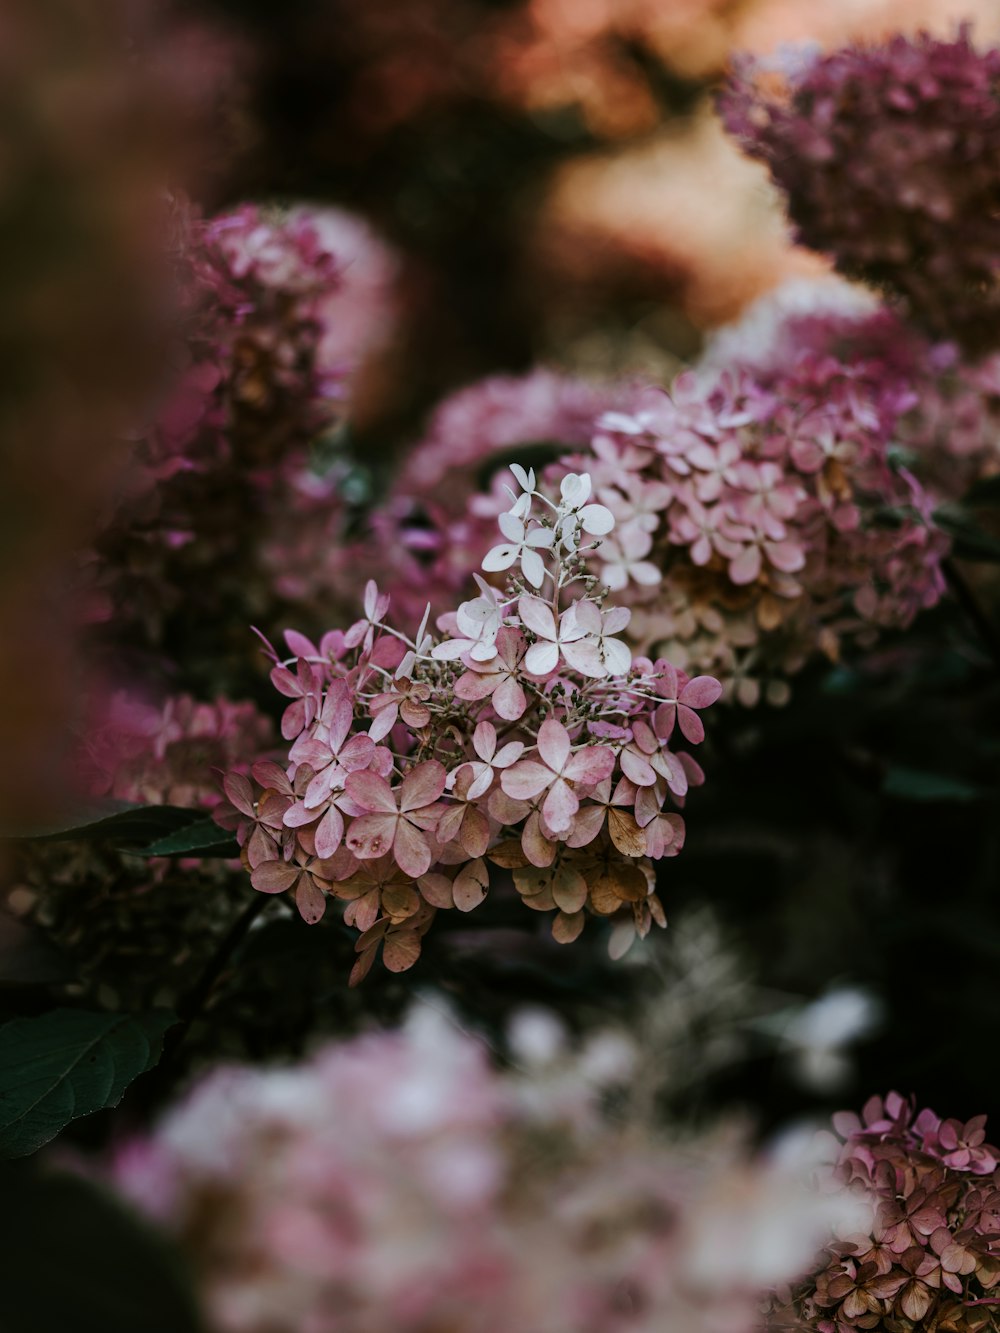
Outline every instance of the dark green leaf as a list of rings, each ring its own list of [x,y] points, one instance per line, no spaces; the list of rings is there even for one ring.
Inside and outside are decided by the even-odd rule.
[[[91,840],[113,840],[119,843],[146,843],[164,837],[182,827],[203,818],[203,811],[184,807],[143,805],[114,800],[107,800],[72,812],[47,824],[18,829],[6,829],[0,832],[0,837],[13,838],[60,840],[80,839]]]
[[[137,854],[145,856],[178,856],[223,857],[230,858],[239,856],[239,845],[230,833],[226,833],[212,818],[201,818],[137,850]]]
[[[166,1011],[133,1016],[65,1009],[58,1009],[37,1018],[18,1018],[0,1027],[0,1157],[19,1157],[35,1151],[58,1134],[72,1119],[118,1104],[129,1083],[158,1062],[164,1032],[177,1020]]]
[[[90,1181],[27,1169],[34,1164],[0,1166],[0,1194],[5,1202],[0,1222],[0,1247],[4,1257],[0,1325],[6,1333],[196,1333],[203,1327],[192,1292],[190,1277],[174,1250],[145,1224]]]
[[[893,764],[887,771],[883,788],[886,795],[913,801],[973,801],[986,794],[978,788],[959,779],[946,775],[914,769]]]

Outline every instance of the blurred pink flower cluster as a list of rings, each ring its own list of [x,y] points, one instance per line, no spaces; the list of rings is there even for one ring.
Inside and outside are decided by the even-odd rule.
[[[682,805],[689,786],[703,782],[702,770],[689,754],[671,749],[678,737],[697,744],[705,734],[698,712],[716,701],[722,687],[711,677],[690,678],[663,659],[636,658],[620,637],[631,619],[629,609],[611,605],[585,562],[616,526],[612,512],[594,499],[588,473],[564,475],[555,501],[536,488],[534,472],[512,465],[516,484],[498,521],[502,539],[483,558],[483,571],[507,576],[502,590],[475,575],[480,594],[437,619],[445,637],[436,642],[426,629],[430,608],[412,639],[386,622],[389,598],[369,582],[362,619],[313,643],[295,631],[285,634],[291,658],[275,661],[271,682],[289,700],[280,729],[291,745],[287,767],[266,760],[225,780],[231,807],[217,817],[236,830],[255,889],[290,894],[307,922],[321,919],[329,895],[349,901],[344,918],[361,931],[354,982],[367,973],[381,945],[386,966],[400,972],[416,962],[424,935],[438,909],[472,910],[482,902],[490,883],[489,862],[509,870],[526,907],[555,914],[552,935],[563,943],[578,937],[588,912],[617,920],[609,947],[615,957],[665,917],[655,891],[651,861],[676,854],[683,846],[684,822],[666,804]]]
[[[299,594],[304,545],[312,555],[336,539],[340,513],[337,469],[321,471],[313,465],[311,446],[337,423],[343,412],[352,364],[344,355],[350,339],[355,360],[385,335],[392,268],[387,251],[355,220],[334,210],[295,209],[282,218],[249,205],[204,222],[180,204],[176,209],[177,367],[148,428],[137,441],[129,483],[96,542],[91,566],[95,591],[95,619],[110,619],[112,633],[134,625],[143,643],[157,644],[170,614],[209,619],[239,603],[251,618],[265,618],[275,598]]]
[[[271,722],[251,702],[233,702],[221,697],[212,703],[199,702],[188,695],[171,696],[158,706],[120,691],[97,698],[96,711],[82,737],[77,761],[82,783],[93,795],[106,795],[137,803],[211,807],[219,803],[217,771],[249,771],[249,764],[274,741]]]
[[[844,1111],[833,1118],[837,1133],[835,1178],[848,1188],[873,1194],[876,1204],[872,1227],[829,1246],[813,1276],[776,1302],[768,1324],[775,1328],[815,1329],[820,1333],[843,1333],[847,1330],[883,1328],[905,1333],[916,1328],[966,1333],[994,1327],[992,1292],[1000,1280],[1000,1152],[985,1142],[985,1115],[964,1123],[921,1110],[895,1092],[885,1098],[871,1097],[860,1116]]]
[[[976,352],[996,347],[1000,250],[998,151],[1000,147],[1000,50],[977,51],[966,29],[953,41],[898,36],[878,47],[849,47],[819,58],[777,61],[777,66],[744,61],[720,101],[724,120],[748,152],[766,162],[784,194],[801,243],[832,256],[842,272],[903,297],[910,317],[936,335],[953,336]]]
[[[766,1289],[805,1270],[842,1210],[842,1200],[805,1189],[797,1169],[751,1160],[741,1141],[716,1134],[673,1147],[650,1124],[603,1115],[598,1094],[627,1082],[640,1053],[618,1033],[595,1033],[577,1053],[536,1051],[519,1073],[493,1071],[481,1045],[433,1012],[416,1010],[404,1029],[326,1047],[307,1064],[279,1070],[217,1069],[168,1115],[151,1137],[125,1145],[113,1163],[112,1180],[120,1192],[179,1239],[192,1263],[213,1333],[426,1333],[433,1328],[462,1333],[564,1333],[719,1333],[751,1333]]]

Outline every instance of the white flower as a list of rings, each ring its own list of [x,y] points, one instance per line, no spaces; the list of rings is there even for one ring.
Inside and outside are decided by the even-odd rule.
[[[629,608],[613,607],[603,613],[592,601],[579,601],[573,608],[575,625],[584,629],[585,637],[567,643],[563,649],[563,658],[583,674],[593,678],[625,675],[631,667],[631,651],[625,644],[611,636],[625,628],[632,616]]]
[[[601,548],[600,557],[603,562],[601,577],[608,588],[615,592],[625,588],[630,580],[644,586],[656,586],[661,580],[661,571],[652,563],[642,558],[648,554],[652,546],[652,538],[649,533],[636,528],[622,528],[616,538],[607,541]]]
[[[491,661],[496,655],[495,641],[502,624],[502,614],[496,591],[475,573],[474,577],[482,593],[480,597],[461,603],[456,614],[457,626],[462,636],[446,640],[432,650],[431,656],[438,660],[455,660],[468,651],[474,661]]]
[[[558,623],[550,605],[539,598],[526,594],[518,600],[518,609],[523,625],[536,635],[537,641],[529,649],[524,659],[524,669],[533,674],[546,676],[558,666],[560,655],[565,656],[565,647],[583,637],[587,632],[586,628],[578,624],[576,619],[577,603],[559,617]]]
[[[523,492],[520,496],[515,494],[505,483],[505,487],[514,503],[510,512],[517,517],[526,522],[531,510],[532,496],[535,490],[536,481],[533,469],[524,470],[519,464],[511,464],[510,469]]]
[[[561,542],[567,551],[577,550],[579,530],[594,536],[604,536],[611,532],[616,523],[612,512],[602,504],[588,503],[592,486],[590,474],[569,474],[561,481],[558,531]]]
[[[507,569],[517,561],[526,580],[535,588],[541,588],[544,578],[545,566],[538,550],[551,547],[555,534],[550,528],[537,527],[529,531],[521,517],[513,511],[499,515],[498,522],[501,532],[509,540],[492,548],[482,561],[482,568],[490,573]]]

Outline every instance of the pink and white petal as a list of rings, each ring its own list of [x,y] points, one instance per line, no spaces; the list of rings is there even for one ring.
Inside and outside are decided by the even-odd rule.
[[[632,613],[629,608],[620,606],[613,606],[603,613],[602,622],[602,633],[605,637],[619,633],[630,623]]]
[[[355,820],[348,829],[345,841],[348,848],[360,860],[368,860],[387,854],[393,846],[396,833],[397,824],[401,822],[395,812],[391,814],[379,812],[366,814]]]
[[[535,588],[541,588],[545,578],[545,565],[537,551],[529,548],[522,548],[520,566],[523,574],[528,583]]]
[[[538,753],[542,759],[554,773],[560,773],[570,756],[571,746],[570,737],[564,726],[556,719],[548,718],[539,729],[537,740]]]
[[[318,809],[309,809],[302,801],[291,804],[285,811],[283,817],[283,825],[287,828],[301,828],[312,823],[318,818],[320,813]]]
[[[336,853],[342,843],[344,832],[344,821],[340,811],[334,806],[330,806],[327,810],[316,829],[315,834],[315,842],[317,855],[324,859],[331,857]]]
[[[500,769],[508,767],[517,761],[523,753],[525,748],[524,742],[518,741],[512,741],[505,744],[494,757],[492,763],[493,768]]]
[[[433,648],[430,655],[436,660],[457,660],[473,645],[471,640],[464,638],[453,638],[444,641]]]
[[[532,760],[522,760],[513,766],[501,772],[501,786],[504,794],[517,800],[531,800],[548,787],[553,779],[553,773],[549,768]]]
[[[704,726],[698,714],[686,705],[682,703],[678,709],[678,720],[680,729],[685,738],[693,744],[697,744],[704,740],[705,732]]]
[[[638,585],[650,587],[658,585],[662,581],[663,573],[657,566],[647,561],[636,561],[629,566],[629,574]]]
[[[473,732],[473,746],[479,758],[487,762],[491,761],[496,752],[497,744],[496,730],[489,721],[480,721]]]
[[[535,676],[547,676],[557,668],[559,661],[559,648],[556,643],[547,641],[535,643],[528,651],[524,660],[524,667],[526,671]]]
[[[764,542],[764,549],[771,564],[778,570],[788,573],[793,573],[802,569],[806,563],[804,551],[795,542],[786,541],[782,542]]]
[[[657,736],[663,741],[669,740],[673,732],[677,716],[677,704],[673,702],[658,705],[654,715],[654,725]]]
[[[750,584],[758,578],[761,570],[761,555],[759,547],[755,545],[750,545],[743,548],[737,556],[731,560],[729,567],[729,576],[733,583],[739,586]]]
[[[431,850],[424,833],[405,819],[400,819],[397,826],[393,852],[397,864],[404,873],[415,879],[427,872],[432,862]]]
[[[584,531],[593,536],[604,536],[611,532],[616,524],[613,514],[605,506],[598,504],[590,504],[585,506],[578,512]]]
[[[562,657],[571,667],[590,678],[601,679],[610,674],[601,655],[599,645],[595,640],[585,639],[573,642],[562,642],[561,647]]]
[[[569,829],[579,808],[579,799],[568,783],[558,777],[551,787],[543,804],[541,813],[549,828],[556,833],[564,832]]]
[[[581,806],[573,822],[572,828],[566,840],[568,846],[576,848],[588,845],[598,838],[604,825],[606,812],[604,804],[590,804]]]
[[[359,734],[352,737],[341,750],[338,756],[338,764],[349,773],[368,767],[374,755],[375,747],[369,735]]]
[[[378,711],[369,728],[368,737],[373,744],[380,742],[388,735],[395,724],[398,716],[398,704],[394,703]]]
[[[455,695],[463,700],[473,702],[482,700],[491,694],[496,688],[496,675],[493,673],[468,670],[455,682],[454,689]]]
[[[498,516],[497,522],[502,534],[510,543],[519,544],[525,539],[525,529],[523,520],[512,512],[505,512]]]
[[[533,595],[525,594],[518,599],[518,613],[523,624],[542,639],[555,641],[557,637],[556,625],[551,607],[545,602]]]
[[[490,549],[484,557],[481,565],[482,569],[488,572],[499,572],[510,568],[517,558],[521,548],[516,544],[500,544]]]
[[[409,812],[432,804],[438,800],[444,792],[447,778],[447,770],[438,760],[428,760],[411,770],[404,780],[400,790],[400,803],[399,807],[402,812]]]
[[[487,763],[468,765],[475,770],[475,775],[465,795],[467,800],[477,800],[489,790],[493,782],[494,776],[493,768]]]
[[[397,811],[396,796],[392,789],[383,777],[369,770],[353,772],[346,778],[345,789],[348,796],[360,806],[369,811],[395,815]]]
[[[564,767],[564,776],[571,781],[586,786],[593,786],[610,777],[615,767],[615,755],[613,750],[606,746],[587,746],[574,753]]]
[[[527,701],[525,693],[519,682],[512,677],[507,677],[496,689],[493,695],[493,706],[498,716],[507,721],[514,721],[523,716],[527,706]]]
[[[710,706],[718,700],[722,693],[722,686],[720,682],[711,676],[698,676],[689,681],[684,687],[679,696],[679,701],[691,708],[702,709]]]
[[[625,676],[631,668],[632,658],[631,650],[619,640],[604,638],[603,643],[604,659],[609,674],[613,676]]]
[[[278,893],[285,892],[296,884],[302,872],[302,867],[278,861],[268,861],[258,866],[251,875],[252,886],[258,891],[268,893]]]
[[[437,824],[436,835],[439,841],[443,843],[451,842],[457,838],[462,825],[465,811],[463,805],[457,804],[448,807],[441,816]]]
[[[251,770],[255,781],[265,788],[272,788],[285,794],[290,793],[291,789],[286,771],[273,761],[263,760],[255,763]]]
[[[656,774],[647,760],[632,749],[624,749],[619,756],[619,761],[624,775],[637,786],[641,788],[651,787],[656,782]]]

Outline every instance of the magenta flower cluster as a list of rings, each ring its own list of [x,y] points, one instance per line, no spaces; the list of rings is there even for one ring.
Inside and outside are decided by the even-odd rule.
[[[833,257],[840,271],[904,298],[910,316],[934,334],[956,338],[976,353],[996,347],[1000,294],[1000,50],[976,51],[966,30],[953,41],[898,36],[880,47],[849,47],[783,71],[781,92],[765,86],[779,75],[749,60],[740,63],[720,102],[724,121],[750,154],[765,161],[785,197],[800,242]]]
[[[537,488],[534,472],[512,466],[517,485],[498,521],[502,539],[483,558],[483,571],[507,577],[501,589],[475,575],[480,593],[438,619],[442,640],[427,633],[428,612],[412,639],[387,623],[389,599],[369,582],[362,619],[313,643],[296,632],[285,636],[292,657],[275,661],[272,683],[289,701],[280,728],[290,747],[286,766],[263,760],[248,778],[231,773],[224,784],[231,807],[221,818],[236,829],[253,885],[263,893],[289,893],[306,921],[320,920],[330,896],[348,901],[344,919],[361,931],[353,981],[363,978],[381,946],[385,965],[398,972],[414,964],[436,910],[477,908],[489,888],[492,865],[508,869],[526,907],[554,915],[551,933],[562,943],[577,938],[589,913],[616,919],[610,947],[615,957],[665,917],[654,889],[652,862],[681,850],[685,824],[667,805],[682,805],[689,786],[704,781],[700,766],[675,741],[700,742],[705,734],[699,714],[720,696],[720,683],[706,676],[690,678],[663,659],[636,658],[621,638],[631,612],[612,604],[586,563],[616,526],[612,511],[594,498],[589,474],[566,474],[554,500]]]
[[[985,1115],[967,1121],[944,1119],[893,1092],[885,1098],[871,1097],[860,1116],[844,1111],[833,1118],[837,1136],[833,1179],[849,1190],[872,1195],[876,1204],[870,1230],[849,1235],[829,1246],[812,1276],[774,1304],[769,1323],[774,1328],[814,1329],[819,1333],[843,1333],[857,1329],[887,1329],[894,1333],[923,1329],[970,1333],[995,1326],[992,1311],[1000,1299],[990,1295],[1000,1282],[1000,1151],[986,1143]]]
[[[313,550],[332,536],[339,512],[334,478],[318,476],[310,467],[310,444],[336,422],[342,410],[347,367],[329,340],[342,282],[340,258],[329,247],[324,215],[300,210],[282,219],[245,204],[234,212],[205,222],[178,206],[176,252],[177,292],[175,371],[148,426],[138,435],[127,483],[98,539],[90,565],[93,619],[110,621],[110,631],[159,647],[165,621],[183,608],[187,618],[213,618],[236,598],[258,617],[274,598],[287,531],[308,529]]]

